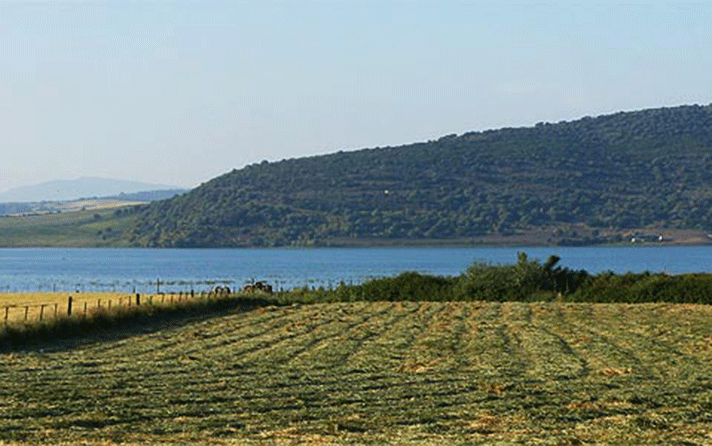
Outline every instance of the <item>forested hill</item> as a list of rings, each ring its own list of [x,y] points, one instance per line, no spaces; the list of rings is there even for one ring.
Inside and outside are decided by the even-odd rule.
[[[395,147],[377,148],[253,165],[224,174],[183,195],[149,205],[142,210],[128,236],[134,245],[176,247],[261,246],[346,244],[355,240],[417,241],[427,239],[463,240],[489,234],[509,234],[538,227],[556,228],[587,227],[594,235],[621,228],[712,228],[712,104],[627,112],[554,124],[542,123],[526,128],[510,128],[442,137],[438,140]]]

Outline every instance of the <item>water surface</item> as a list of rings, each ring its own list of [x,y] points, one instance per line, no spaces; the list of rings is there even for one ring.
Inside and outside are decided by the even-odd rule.
[[[75,290],[156,292],[158,280],[160,291],[196,289],[209,289],[214,282],[239,287],[254,280],[266,281],[279,289],[306,286],[336,286],[339,282],[356,283],[375,277],[391,276],[408,271],[447,276],[460,275],[474,260],[497,264],[516,263],[517,252],[524,251],[531,257],[545,261],[552,253],[561,257],[561,265],[594,273],[609,270],[620,273],[630,271],[666,272],[672,274],[691,272],[712,272],[712,246],[682,247],[557,247],[507,248],[330,248],[308,249],[90,249],[36,248],[0,249],[0,291],[70,291]]]

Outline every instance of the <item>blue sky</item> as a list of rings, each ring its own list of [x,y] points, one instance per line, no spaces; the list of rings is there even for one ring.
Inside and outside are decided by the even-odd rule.
[[[446,134],[574,119],[624,110],[712,102],[711,5],[650,3],[585,5],[450,1],[336,1],[65,1],[0,1],[0,190],[56,179],[97,176],[190,186],[250,163],[433,139]]]

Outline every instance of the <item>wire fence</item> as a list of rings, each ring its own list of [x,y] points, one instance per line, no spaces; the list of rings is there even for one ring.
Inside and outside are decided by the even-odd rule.
[[[158,305],[171,305],[193,301],[203,300],[230,294],[231,290],[227,287],[217,287],[213,291],[206,292],[184,291],[143,295],[139,293],[122,295],[109,293],[100,297],[95,294],[88,298],[79,293],[66,296],[58,296],[53,302],[25,303],[8,303],[0,306],[0,315],[3,319],[5,325],[16,323],[23,323],[27,324],[46,321],[62,317],[88,317],[94,312],[115,310],[121,308],[128,308],[145,305],[153,306]]]

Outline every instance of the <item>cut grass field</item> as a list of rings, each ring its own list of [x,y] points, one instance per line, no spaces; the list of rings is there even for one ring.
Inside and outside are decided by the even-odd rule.
[[[712,440],[712,307],[692,305],[441,302],[360,302],[269,307],[149,326],[0,355],[0,441],[37,443],[140,444],[350,444],[378,443],[403,444],[709,444]]]

